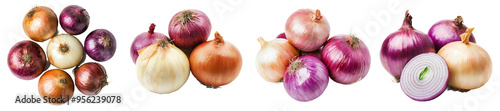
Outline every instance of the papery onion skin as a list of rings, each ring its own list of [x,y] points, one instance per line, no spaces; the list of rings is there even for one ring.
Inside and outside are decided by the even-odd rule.
[[[201,44],[194,49],[190,57],[190,61],[191,69],[193,75],[200,83],[204,85],[208,88],[217,88],[224,85],[228,84],[234,80],[238,76],[240,71],[242,67],[242,57],[238,49],[231,43],[223,40],[222,36],[217,32],[215,34],[215,39],[206,42]]]
[[[430,29],[428,33],[429,37],[432,39],[435,46],[436,51],[438,51],[445,45],[451,42],[457,41],[461,41],[460,35],[464,33],[465,32],[467,28],[463,23],[463,18],[460,16],[456,16],[458,17],[453,20],[442,20],[434,24]],[[469,40],[471,42],[476,43],[475,39],[473,35],[472,34]]]
[[[59,18],[62,29],[69,34],[74,35],[78,35],[86,31],[89,25],[90,19],[90,17],[88,13],[85,9],[80,6],[76,5],[70,5],[66,7],[65,7],[62,11]]]
[[[52,9],[49,8],[45,6],[39,6],[32,8],[25,16],[23,20],[23,27],[24,31],[29,38],[33,40],[38,42],[42,42],[51,38],[55,35],[57,34],[58,20],[57,16]]]
[[[432,41],[428,35],[417,30],[413,28],[411,19],[412,19],[411,15],[406,11],[405,19],[402,26],[399,30],[395,32],[390,34],[384,41],[382,45],[380,53],[380,57],[382,64],[387,71],[398,81],[401,75],[402,70],[408,61],[415,56],[423,53],[430,52],[435,52],[435,48]]]
[[[75,37],[71,35],[65,34],[60,34],[51,39],[48,44],[47,50],[47,54],[49,62],[56,67],[61,69],[65,69],[73,67],[79,64],[82,60],[84,55],[83,51],[83,47],[80,41]]]
[[[292,60],[294,58],[295,58],[299,56],[299,51],[294,47],[285,39],[281,39],[277,38],[272,40],[268,42],[266,41],[261,37],[257,39],[261,43],[261,48],[257,54],[256,63],[257,70],[263,79],[270,82],[282,82],[284,72]]]
[[[433,53],[425,53],[416,56],[409,61],[404,68],[401,77],[400,84],[403,91],[407,96],[414,100],[419,101],[429,101],[434,99],[441,95],[444,92],[448,85],[447,86],[449,76],[448,67],[445,61],[442,57],[437,54]]]
[[[277,36],[277,38],[286,39],[287,39],[285,32],[282,33]]]
[[[101,91],[104,86],[108,85],[107,78],[108,77],[105,68],[101,65],[98,63],[92,62],[90,63],[86,63],[82,65],[76,70],[75,77],[75,84],[79,91],[86,95],[96,95]]]
[[[206,14],[201,11],[193,9],[188,9],[190,10],[184,10],[177,13],[173,16],[169,24],[169,28],[168,29],[169,35],[175,45],[186,53],[187,56],[190,56],[190,54],[195,47],[204,42],[206,42],[210,34],[212,26],[210,20]]]
[[[47,102],[53,105],[60,105],[65,103],[69,101],[72,97],[74,93],[74,84],[72,79],[68,73],[58,69],[54,69],[46,72],[41,76],[39,81],[38,84],[38,91],[42,99],[47,98],[48,100],[49,96],[51,98],[61,99],[64,101],[49,102]]]
[[[343,84],[351,84],[361,80],[366,76],[369,70],[371,62],[371,59],[369,51],[367,47],[363,42],[353,35],[336,35],[329,39],[323,48],[321,53],[323,62],[328,67],[329,73],[330,78],[336,82]]]
[[[137,66],[137,75],[140,82],[142,86],[152,92],[160,94],[164,94],[171,93],[178,90],[184,85],[188,78],[190,70],[189,61],[186,55],[182,51],[172,44],[166,39],[159,40],[153,44],[144,48],[139,51],[139,56],[137,59],[136,68]]]
[[[285,30],[286,37],[293,46],[302,51],[311,52],[309,51],[314,51],[318,49],[325,43],[329,36],[330,31],[330,27],[328,22],[325,17],[321,14],[319,10],[314,11],[310,9],[299,9],[291,15],[288,19],[286,23]]]
[[[149,28],[149,31],[147,32],[142,33],[137,36],[136,37],[131,45],[130,54],[135,65],[137,59],[139,55],[138,50],[139,50],[152,44],[159,40],[161,40],[165,39],[170,40],[167,36],[161,33],[155,32],[154,31],[156,25],[152,23]]]
[[[441,50],[437,53],[443,57],[448,65],[449,71],[449,81],[448,85],[454,88],[461,90],[466,90],[475,89],[480,87],[484,85],[488,81],[491,76],[492,72],[492,62],[490,57],[488,53],[481,47],[475,44],[468,41],[470,36],[472,33],[473,28],[469,28],[465,33],[461,35],[462,41],[451,42],[443,47],[442,46]]]
[[[24,40],[17,43],[10,49],[7,61],[10,71],[17,77],[24,80],[31,80],[38,77],[44,70],[46,65],[47,61],[45,54],[45,53],[41,47],[36,43],[28,40]]]
[[[86,37],[84,44],[85,50],[87,54],[91,58],[94,60],[101,62],[106,61],[112,58],[116,50],[116,40],[113,34],[109,31],[105,29],[97,29],[93,31]]]
[[[283,82],[285,89],[290,97],[298,101],[305,102],[313,100],[320,96],[325,90],[328,84],[329,80],[328,74],[328,70],[324,64],[318,58],[311,56],[302,56],[293,61],[288,67],[284,75]]]

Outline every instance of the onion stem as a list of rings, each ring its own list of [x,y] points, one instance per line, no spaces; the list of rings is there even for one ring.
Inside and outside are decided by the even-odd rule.
[[[64,53],[63,54],[68,52],[69,51],[69,47],[68,44],[65,43],[63,44],[59,47],[60,52]]]
[[[31,18],[34,14],[36,11],[36,9],[39,7],[34,7],[36,8],[31,8],[33,9],[29,11],[27,17],[28,15],[28,19],[29,17],[31,20]]]
[[[424,78],[425,79],[426,76],[428,72],[428,67],[424,67],[426,68],[424,70],[420,72],[419,79],[421,82]]]
[[[469,39],[471,35],[473,30],[475,29],[473,28],[468,28],[465,33],[464,33],[460,35],[462,42],[463,43],[468,45],[470,43],[469,40]]]
[[[155,26],[157,26],[153,23],[150,24],[152,25],[150,25],[148,33],[153,34],[154,34]]]
[[[456,23],[457,26],[462,26],[463,22],[463,20],[462,16],[456,16],[458,17],[454,19]]]
[[[319,9],[317,9],[315,14],[314,17],[315,20],[318,21],[321,19],[322,19],[322,17]]]
[[[359,47],[359,38],[355,37],[355,35],[350,35],[348,42],[349,43],[351,47],[355,48]]]
[[[261,47],[264,46],[265,43],[266,45],[267,41],[266,41],[261,37],[260,37],[257,39],[258,41],[261,45]]]
[[[303,63],[301,59],[298,59],[294,61],[290,64],[290,68],[291,74],[295,74],[295,72],[298,68],[302,67]]]
[[[409,10],[407,10],[405,14],[405,17],[402,28],[404,27],[409,28],[413,28],[412,23],[412,17],[409,13]]]
[[[216,31],[215,33],[215,37],[214,42],[215,40],[214,44],[217,45],[224,45],[224,41],[222,36]]]

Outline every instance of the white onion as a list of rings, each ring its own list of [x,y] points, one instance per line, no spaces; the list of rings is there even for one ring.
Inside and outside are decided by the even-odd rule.
[[[50,63],[56,67],[61,69],[65,69],[73,67],[77,65],[81,62],[82,59],[84,54],[83,51],[83,47],[80,41],[75,37],[71,35],[65,34],[61,34],[52,38],[48,44],[47,51],[48,58]]]
[[[140,50],[139,51],[139,55],[136,62],[137,70],[137,75],[139,80],[143,87],[155,93],[162,94],[170,93],[175,91],[181,88],[187,80],[189,76],[190,72],[190,68],[189,61],[186,55],[178,48],[165,40],[159,40],[158,42],[150,45]]]
[[[444,59],[440,56],[434,53],[425,53],[416,56],[409,61],[404,68],[401,76],[400,83],[402,89],[405,94],[412,99],[419,101],[426,101],[431,100],[437,97],[442,94],[447,87],[448,75],[448,68],[446,63]]]

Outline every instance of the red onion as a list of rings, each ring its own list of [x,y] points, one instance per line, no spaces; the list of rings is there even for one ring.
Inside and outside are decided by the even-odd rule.
[[[102,89],[102,88],[108,84],[107,80],[107,76],[105,68],[101,65],[97,63],[86,63],[81,66],[76,70],[75,77],[75,84],[79,91],[86,95],[97,95]]]
[[[276,37],[278,38],[285,39],[287,39],[286,34],[284,32],[280,34]]]
[[[62,27],[64,31],[65,31],[69,34],[74,35],[78,35],[86,31],[89,25],[90,18],[88,12],[83,8],[77,5],[71,5],[66,7],[62,10],[62,11],[59,18],[61,27]]]
[[[414,100],[419,101],[428,101],[433,99],[437,97],[443,93],[447,87],[448,79],[448,68],[446,63],[444,59],[440,55],[433,53],[425,53],[414,57],[407,63],[403,70],[401,77],[401,87],[404,93],[409,97]]]
[[[451,42],[457,41],[461,41],[460,35],[466,32],[467,27],[463,24],[463,20],[461,16],[456,16],[458,17],[453,20],[442,20],[434,24],[430,29],[428,33],[428,36],[432,39],[435,46],[436,51],[439,51],[442,47]],[[469,39],[469,41],[475,43],[475,39],[473,35],[471,35]]]
[[[413,57],[423,53],[430,52],[435,52],[434,44],[428,35],[417,30],[412,27],[412,16],[406,10],[405,18],[402,26],[399,30],[395,32],[390,34],[385,40],[382,45],[380,53],[380,58],[383,65],[386,70],[399,81],[400,76],[403,69],[407,62]]]
[[[329,71],[330,78],[336,82],[343,84],[351,84],[356,82],[364,78],[367,74],[369,70],[371,61],[369,51],[366,45],[360,40],[356,37],[351,35],[337,35],[328,40],[324,47],[323,46],[322,59]]]
[[[114,36],[112,33],[105,29],[98,29],[93,31],[86,37],[84,45],[85,50],[87,54],[87,55],[94,60],[102,62],[102,61],[106,61],[113,57],[114,54],[116,50],[116,41]]]
[[[313,100],[318,97],[323,93],[327,86],[329,81],[328,76],[328,70],[324,64],[318,58],[311,56],[302,56],[293,61],[288,67],[284,75],[283,81],[285,89],[290,96],[296,100],[304,102]]]
[[[325,17],[322,16],[319,10],[314,11],[310,9],[300,9],[293,13],[287,20],[285,28],[285,32],[286,36],[290,43],[298,49],[304,51],[308,52],[313,51],[318,49],[325,43],[329,36],[330,31],[330,27],[328,22]]]
[[[15,44],[10,50],[8,56],[7,62],[11,72],[17,77],[24,80],[31,80],[38,77],[44,70],[47,62],[45,54],[42,48],[36,43],[28,40],[24,40]]]
[[[167,36],[161,33],[158,33],[154,32],[155,27],[156,25],[152,23],[149,28],[149,31],[140,34],[135,38],[133,42],[130,50],[131,54],[132,60],[134,63],[135,64],[138,57],[139,56],[138,51],[139,50],[150,45],[154,43],[158,40],[162,40],[165,39],[170,40]]]
[[[176,46],[178,47],[189,57],[191,52],[195,47],[204,42],[207,41],[211,31],[211,23],[207,15],[201,11],[193,9],[189,9],[191,10],[184,10],[177,13],[173,16],[169,24],[169,35],[173,41]]]

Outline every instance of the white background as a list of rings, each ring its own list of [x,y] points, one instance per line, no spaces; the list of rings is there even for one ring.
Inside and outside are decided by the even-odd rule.
[[[0,84],[2,88],[0,92],[0,103],[4,110],[82,110],[86,111],[101,110],[188,110],[231,111],[238,110],[261,111],[301,111],[306,110],[317,111],[321,110],[398,111],[402,110],[415,111],[498,111],[500,107],[500,77],[497,66],[500,62],[496,57],[500,56],[498,41],[499,18],[497,2],[451,0],[447,1],[439,1],[431,0],[427,1],[367,0],[318,1],[312,0],[281,0],[277,1],[263,0],[244,1],[240,0],[183,0],[155,1],[139,0],[131,2],[127,1],[105,1],[99,0],[81,1],[71,0],[67,1],[45,0],[15,0],[0,2],[0,47]],[[18,79],[9,71],[6,60],[10,47],[20,40],[30,40],[24,33],[22,27],[22,20],[25,14],[34,6],[47,6],[52,8],[58,16],[63,8],[72,4],[79,5],[87,9],[91,17],[89,29],[84,33],[76,36],[81,42],[93,29],[106,28],[114,34],[118,42],[118,48],[112,60],[100,63],[107,68],[110,84],[103,89],[100,95],[121,95],[124,103],[118,104],[75,104],[55,106],[48,104],[14,104],[16,95],[39,95],[37,88],[38,78],[29,81]],[[417,102],[407,97],[402,91],[399,84],[394,82],[388,72],[384,70],[380,62],[379,53],[382,42],[386,36],[400,28],[406,9],[410,10],[415,28],[426,33],[435,22],[445,19],[453,19],[458,15],[463,16],[465,23],[468,27],[475,27],[474,32],[478,45],[483,47],[491,56],[493,63],[493,73],[488,83],[481,88],[465,93],[446,91],[436,99],[426,102]],[[266,40],[271,40],[284,30],[286,20],[290,14],[301,8],[320,9],[325,18],[329,21],[331,29],[331,35],[355,33],[369,46],[371,58],[371,67],[367,76],[357,83],[350,85],[343,85],[330,81],[326,91],[318,98],[309,102],[298,102],[288,96],[282,84],[265,82],[257,72],[255,66],[255,59],[260,46],[256,39],[261,35]],[[212,35],[208,38],[213,40],[213,33],[218,30],[225,40],[234,44],[239,48],[243,58],[243,66],[240,74],[233,82],[219,89],[208,89],[202,85],[191,75],[185,85],[179,90],[170,94],[158,94],[150,92],[141,86],[136,77],[136,68],[130,57],[129,50],[132,41],[138,34],[148,31],[149,24],[154,22],[157,26],[155,31],[168,35],[168,24],[173,14],[185,9],[197,9],[206,13],[212,22]],[[38,42],[45,50],[48,42]],[[75,87],[75,96],[83,95]],[[94,62],[88,56],[85,62]],[[64,32],[59,26],[60,34]],[[52,65],[49,69],[56,68]]]

